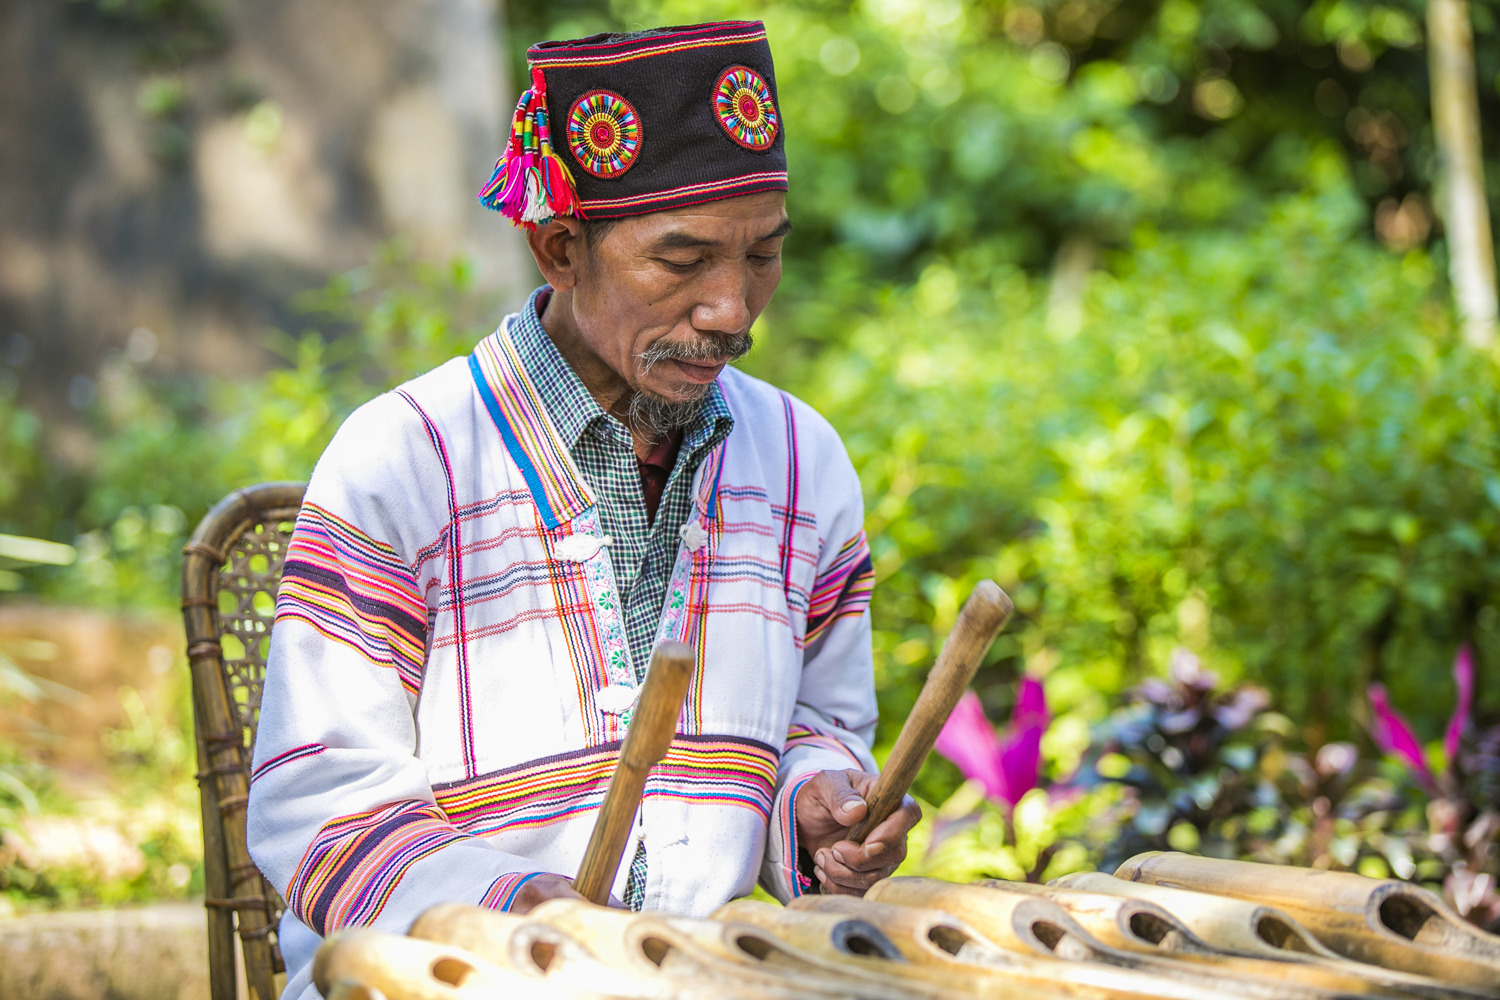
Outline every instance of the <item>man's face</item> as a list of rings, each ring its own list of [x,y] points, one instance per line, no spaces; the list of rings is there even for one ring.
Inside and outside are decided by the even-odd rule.
[[[589,348],[636,392],[669,403],[685,403],[702,398],[725,365],[747,351],[749,329],[771,298],[781,278],[781,247],[789,226],[782,192],[753,195],[623,219],[583,253],[572,297],[574,320]]]

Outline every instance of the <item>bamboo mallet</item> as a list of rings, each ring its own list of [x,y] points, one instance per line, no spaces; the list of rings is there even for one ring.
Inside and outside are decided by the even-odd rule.
[[[867,798],[867,816],[852,829],[848,840],[862,844],[870,832],[898,809],[945,723],[977,671],[983,657],[1013,611],[1012,601],[995,582],[987,579],[978,583],[964,604],[912,710],[901,731],[890,756]]]
[[[664,642],[655,649],[621,752],[574,885],[575,890],[595,904],[606,905],[641,800],[649,769],[665,756],[673,738],[696,662],[689,646],[678,642]]]

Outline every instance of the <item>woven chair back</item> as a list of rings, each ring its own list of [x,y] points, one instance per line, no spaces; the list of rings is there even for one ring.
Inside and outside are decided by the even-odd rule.
[[[203,518],[184,550],[182,605],[191,671],[203,823],[211,1000],[236,1000],[235,934],[239,937],[250,1000],[276,1000],[286,978],[275,931],[285,903],[253,864],[247,848],[246,815],[252,758],[276,596],[290,533],[305,491],[305,483],[263,483],[231,493]]]

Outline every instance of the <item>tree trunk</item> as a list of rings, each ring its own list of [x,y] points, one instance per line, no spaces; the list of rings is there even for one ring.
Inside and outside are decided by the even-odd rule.
[[[1467,0],[1429,0],[1427,21],[1434,124],[1441,165],[1439,203],[1449,243],[1450,272],[1466,343],[1486,349],[1495,342],[1497,305],[1494,252],[1484,180],[1472,31]]]

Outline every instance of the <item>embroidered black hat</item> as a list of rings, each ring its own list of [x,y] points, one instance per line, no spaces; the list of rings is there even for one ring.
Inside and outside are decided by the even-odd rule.
[[[788,190],[783,128],[776,92],[773,62],[763,23],[756,21],[726,21],[534,44],[527,52],[532,85],[519,99],[508,145],[480,196],[481,203],[529,229],[559,214],[595,219],[629,216],[755,193]]]

